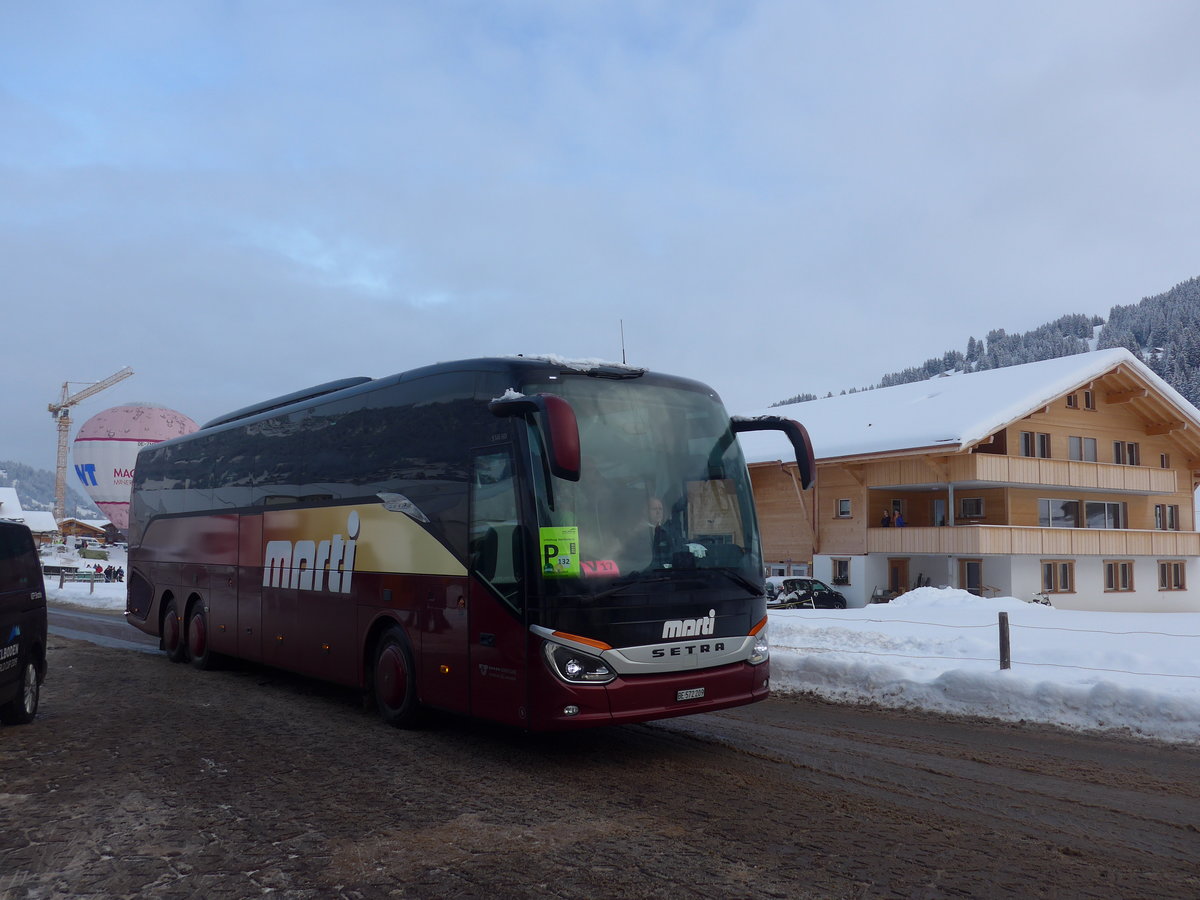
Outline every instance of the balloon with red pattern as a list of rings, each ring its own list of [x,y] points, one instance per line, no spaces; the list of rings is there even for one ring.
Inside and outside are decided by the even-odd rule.
[[[152,404],[135,404],[112,407],[94,415],[81,426],[73,443],[73,461],[76,475],[88,494],[113,525],[123,531],[128,527],[129,505],[137,452],[143,447],[198,430],[198,424],[187,416],[165,407]]]

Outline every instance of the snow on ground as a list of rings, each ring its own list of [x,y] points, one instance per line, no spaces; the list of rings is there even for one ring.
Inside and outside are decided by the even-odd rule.
[[[1142,614],[1059,610],[1010,598],[981,599],[958,589],[920,588],[887,604],[848,610],[788,610],[771,612],[772,684],[776,691],[809,691],[830,699],[1051,724],[1076,729],[1114,730],[1166,740],[1200,742],[1200,614]],[[999,668],[999,614],[1003,610],[1009,615],[1012,669]]]
[[[861,703],[1044,723],[1080,730],[1108,730],[1178,742],[1200,742],[1200,614],[1132,614],[1058,610],[1009,598],[982,599],[956,589],[921,588],[886,604],[846,610],[783,610],[770,612],[772,689],[778,693],[809,692],[838,702]],[[125,609],[125,584],[66,583],[60,588],[56,577],[45,579],[50,601],[113,611]],[[999,614],[1009,613],[1012,669],[999,669]]]

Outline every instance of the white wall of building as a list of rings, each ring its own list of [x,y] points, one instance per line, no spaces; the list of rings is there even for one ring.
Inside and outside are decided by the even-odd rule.
[[[1104,588],[1104,557],[1075,557],[1075,592],[1048,595],[1056,608],[1095,611],[1130,612],[1200,612],[1200,559],[1185,557],[1187,591],[1158,591],[1158,558],[1134,557],[1134,592],[1106,592]],[[983,584],[1000,596],[1010,596],[1030,602],[1042,590],[1041,558],[1027,555],[1009,556],[983,556]],[[850,585],[835,587],[847,597],[848,608],[860,608],[868,605],[874,589],[886,589],[888,582],[888,554],[847,557],[839,554],[838,559],[850,558]],[[935,556],[909,556],[909,580],[928,579],[932,585],[958,587],[959,566],[957,557]],[[816,555],[813,576],[829,583],[832,576],[834,556]]]
[[[859,608],[867,606],[872,587],[871,579],[868,574],[868,562],[875,563],[874,558],[866,556],[852,556],[838,555],[836,559],[850,559],[850,583],[846,585],[836,585],[832,584],[834,556],[814,555],[812,576],[826,583],[846,597],[848,608]]]
[[[1049,594],[1052,604],[1057,608],[1096,611],[1129,612],[1200,612],[1200,561],[1191,557],[1184,557],[1187,591],[1162,591],[1158,589],[1158,559],[1154,557],[1133,557],[1133,591],[1111,592],[1105,591],[1104,558],[1090,556],[1075,558],[1075,592]],[[1030,579],[1040,591],[1040,560],[1026,557],[1033,569]]]

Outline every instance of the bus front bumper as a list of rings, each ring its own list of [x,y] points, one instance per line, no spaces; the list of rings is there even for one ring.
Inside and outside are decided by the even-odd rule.
[[[606,685],[577,685],[565,683],[543,668],[540,673],[543,680],[540,702],[535,705],[529,726],[534,730],[564,730],[616,724],[627,724],[713,711],[762,701],[769,695],[769,660],[758,665],[742,663],[707,669],[696,669],[676,673],[619,677]]]

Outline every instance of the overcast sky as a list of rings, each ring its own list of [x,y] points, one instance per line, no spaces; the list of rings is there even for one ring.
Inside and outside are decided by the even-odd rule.
[[[710,382],[735,412],[760,408],[792,394],[859,387],[1000,327],[1020,332],[1067,313],[1103,314],[1200,274],[1200,53],[1200,5],[1189,2],[634,2],[302,2],[49,2],[0,4],[0,281],[6,390],[0,392],[0,457],[52,469],[56,431],[46,408],[67,380],[83,385],[130,365],[137,374],[79,406],[75,422],[122,402],[155,401],[203,421],[252,402],[346,375],[381,376],[443,359],[524,352],[621,359],[637,364]]]

